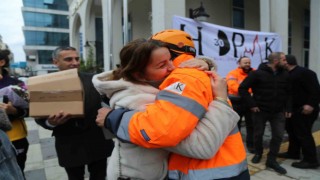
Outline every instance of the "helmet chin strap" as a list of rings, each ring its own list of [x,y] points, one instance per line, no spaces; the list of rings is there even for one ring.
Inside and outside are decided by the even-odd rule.
[[[167,43],[170,50],[171,51],[177,51],[182,53],[180,54],[185,53],[189,53],[195,56],[196,54],[196,49],[192,47],[188,46],[186,46],[178,47],[178,46],[173,44]]]
[[[171,57],[171,61],[172,61],[177,57],[182,54],[180,53],[178,53],[170,50]]]

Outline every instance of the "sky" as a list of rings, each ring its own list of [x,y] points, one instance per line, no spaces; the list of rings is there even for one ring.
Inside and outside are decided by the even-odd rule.
[[[22,14],[21,10],[22,4],[22,0],[0,0],[0,34],[2,37],[3,42],[7,44],[14,55],[14,60],[15,62],[24,61],[26,60],[25,55],[23,48],[23,47],[25,43],[22,28],[24,26]]]

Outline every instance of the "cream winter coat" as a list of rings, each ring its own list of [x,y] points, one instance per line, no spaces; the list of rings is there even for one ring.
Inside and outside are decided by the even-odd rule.
[[[146,179],[155,180],[164,179],[167,174],[167,159],[170,151],[186,156],[201,159],[209,159],[214,156],[228,135],[234,128],[237,124],[239,117],[229,106],[219,101],[214,101],[209,104],[208,111],[205,116],[198,124],[191,134],[187,138],[180,142],[177,146],[164,149],[149,149],[137,146],[137,145],[122,142],[115,138],[115,147],[113,151],[108,164],[107,173],[108,180],[116,180],[119,176],[124,177],[128,177],[132,179]],[[95,87],[99,93],[107,95],[110,99],[110,107],[115,108],[122,107],[140,111],[144,110],[147,105],[154,102],[155,97],[159,90],[151,86],[134,84],[130,82],[122,80],[110,80],[112,72],[106,72],[95,75],[92,80]]]

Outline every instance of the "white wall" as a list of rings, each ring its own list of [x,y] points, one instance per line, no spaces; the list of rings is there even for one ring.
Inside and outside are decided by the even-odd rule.
[[[151,11],[151,0],[133,0],[129,2],[128,9],[128,13],[131,15],[132,19],[131,18],[132,24],[133,33],[132,35],[133,39],[142,38],[146,38],[150,37],[152,33],[151,30],[151,15],[150,17]]]

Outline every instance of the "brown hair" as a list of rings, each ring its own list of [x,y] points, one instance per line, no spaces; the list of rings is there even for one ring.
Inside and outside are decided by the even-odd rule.
[[[121,50],[119,54],[120,60],[120,65],[117,69],[113,71],[113,80],[117,80],[122,78],[121,72],[123,68],[127,66],[130,61],[131,58],[134,52],[139,46],[145,42],[146,42],[146,39],[140,38],[138,39],[136,39],[126,44]]]
[[[121,74],[120,72],[121,77],[128,81],[135,83],[141,84],[145,84],[144,83],[136,77],[137,74],[142,75],[144,74],[144,71],[149,62],[152,52],[156,49],[163,47],[168,48],[167,44],[154,40],[149,40],[142,43],[135,48],[134,49],[133,54],[129,49],[120,53],[121,58],[122,57],[128,57],[126,58],[122,58],[121,61]]]
[[[2,75],[6,75],[8,74],[8,70],[7,69],[10,65],[10,61],[9,56],[11,53],[11,51],[7,49],[3,50],[0,50],[0,60],[4,60],[5,62],[4,66],[0,67],[0,74]]]

